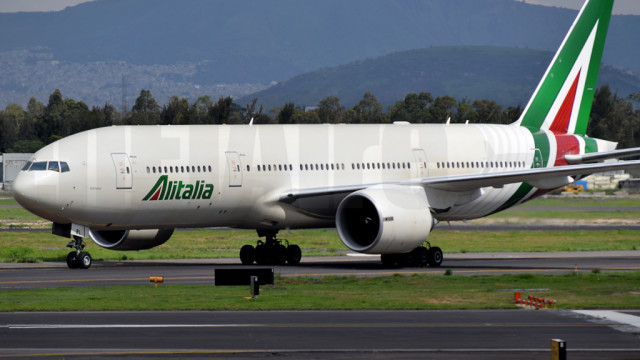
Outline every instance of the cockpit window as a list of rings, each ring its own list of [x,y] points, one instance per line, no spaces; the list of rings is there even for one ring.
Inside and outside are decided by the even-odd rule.
[[[39,161],[35,162],[27,162],[22,169],[24,171],[42,171],[46,170],[58,172],[69,172],[70,170],[69,166],[67,162],[49,161],[50,162],[44,161]]]
[[[30,171],[43,171],[47,169],[47,162],[45,161],[41,162],[34,162],[30,168]]]
[[[60,171],[59,168],[59,163],[56,161],[49,161],[47,170],[58,172]]]

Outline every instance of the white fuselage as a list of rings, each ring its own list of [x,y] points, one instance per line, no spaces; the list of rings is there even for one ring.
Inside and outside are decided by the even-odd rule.
[[[534,161],[535,147],[533,137],[527,129],[514,125],[431,124],[322,125],[255,125],[122,126],[97,129],[76,134],[47,146],[35,154],[33,161],[66,161],[71,169],[67,172],[38,171],[20,172],[22,203],[39,215],[58,223],[74,223],[97,229],[128,229],[224,226],[257,229],[272,229],[334,226],[334,216],[341,196],[306,199],[290,204],[278,200],[289,191],[359,184],[376,184],[463,174],[499,172],[531,168]],[[439,192],[428,195],[436,220],[456,220],[482,217],[499,209],[518,189],[519,184],[508,184],[501,188],[483,188],[481,192],[466,194]],[[157,193],[151,194],[156,185]]]

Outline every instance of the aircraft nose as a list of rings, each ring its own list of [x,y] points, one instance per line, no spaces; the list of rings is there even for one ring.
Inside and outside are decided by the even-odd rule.
[[[13,185],[13,189],[14,197],[18,203],[22,206],[27,209],[32,209],[38,205],[38,192],[32,174],[21,172],[17,177]]]

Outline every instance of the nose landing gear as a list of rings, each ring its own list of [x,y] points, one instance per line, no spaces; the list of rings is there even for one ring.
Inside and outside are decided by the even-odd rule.
[[[83,251],[85,246],[82,237],[77,236],[73,236],[73,239],[66,247],[73,249],[75,249],[68,254],[66,260],[69,269],[75,269],[79,268],[86,269],[90,268],[92,263],[92,259],[91,255],[87,252]]]

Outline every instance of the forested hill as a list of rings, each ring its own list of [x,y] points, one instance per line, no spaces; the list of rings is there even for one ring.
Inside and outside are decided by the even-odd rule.
[[[326,96],[337,96],[345,106],[351,107],[361,100],[364,93],[369,91],[384,105],[391,105],[400,100],[408,93],[430,92],[433,96],[449,95],[461,100],[489,99],[505,106],[525,106],[554,54],[546,51],[485,46],[481,47],[440,47],[400,52],[381,57],[306,73],[257,93],[238,99],[239,104],[249,103],[255,97],[266,110],[290,101],[301,106],[314,106]],[[640,93],[640,76],[606,65],[601,68],[598,85],[608,85],[624,98],[631,93]]]
[[[260,82],[281,81],[304,72],[401,51],[433,46],[488,45],[553,50],[559,45],[577,13],[571,10],[532,5],[512,0],[275,0],[98,0],[72,7],[60,12],[0,14],[0,51],[45,47],[51,50],[55,60],[79,63],[101,61],[123,61],[137,65],[172,64],[179,62],[199,63],[197,67],[184,81],[196,79],[200,83]],[[640,48],[631,43],[640,32],[640,16],[614,16],[604,56],[605,63],[640,72]]]

